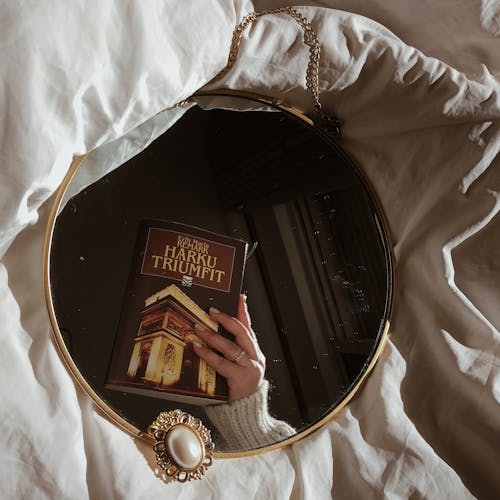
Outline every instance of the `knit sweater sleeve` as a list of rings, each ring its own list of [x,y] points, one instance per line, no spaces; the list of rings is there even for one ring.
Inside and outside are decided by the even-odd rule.
[[[224,440],[223,447],[220,443],[218,448],[224,451],[234,451],[246,449],[252,449],[268,445],[285,439],[296,434],[296,430],[285,422],[274,418],[268,412],[268,400],[269,382],[265,379],[255,393],[245,398],[233,402],[204,407],[208,417],[217,428]]]

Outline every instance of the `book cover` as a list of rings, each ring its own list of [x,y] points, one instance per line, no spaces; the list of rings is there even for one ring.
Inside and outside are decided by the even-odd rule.
[[[140,226],[105,388],[198,405],[204,405],[227,401],[228,391],[226,380],[196,355],[193,349],[193,341],[204,342],[195,335],[194,326],[197,322],[219,335],[219,325],[211,320],[207,310],[212,306],[231,315],[236,316],[247,250],[247,242],[180,223],[160,220],[144,220]]]

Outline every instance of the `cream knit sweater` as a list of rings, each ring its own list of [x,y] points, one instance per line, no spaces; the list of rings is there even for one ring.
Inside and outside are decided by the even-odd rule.
[[[233,451],[254,449],[275,443],[296,434],[296,430],[285,422],[274,418],[268,413],[268,400],[269,382],[265,379],[255,393],[245,398],[233,402],[205,407],[208,417],[217,428],[224,439],[224,443],[215,443],[218,450],[225,451]]]

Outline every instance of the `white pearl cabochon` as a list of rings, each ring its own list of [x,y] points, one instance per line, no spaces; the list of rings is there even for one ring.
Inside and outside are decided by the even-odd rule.
[[[194,431],[184,426],[176,426],[168,432],[166,439],[166,450],[171,459],[181,468],[186,470],[193,469],[200,464],[203,458],[203,448],[201,443]]]

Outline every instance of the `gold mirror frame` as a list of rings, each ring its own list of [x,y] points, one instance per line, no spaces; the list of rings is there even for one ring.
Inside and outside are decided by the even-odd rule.
[[[392,291],[394,287],[393,255],[391,239],[387,221],[378,198],[365,175],[358,165],[344,152],[335,139],[318,124],[295,108],[284,105],[282,101],[254,94],[226,89],[221,89],[214,91],[199,91],[192,97],[230,97],[244,99],[274,108],[293,116],[313,128],[320,137],[331,146],[358,175],[369,195],[377,214],[385,240],[384,244],[388,271],[389,294],[388,301],[387,318],[383,326],[376,349],[372,356],[368,365],[348,394],[346,394],[339,404],[318,421],[309,427],[287,439],[261,448],[235,452],[214,452],[215,458],[231,458],[251,456],[280,448],[302,439],[329,422],[351,401],[371,372],[383,351],[388,337],[392,307]],[[154,441],[153,437],[128,422],[106,404],[88,383],[79,370],[66,347],[57,321],[51,291],[50,270],[51,245],[58,212],[68,187],[90,153],[73,158],[69,169],[56,193],[49,217],[44,240],[43,253],[43,277],[44,293],[54,341],[60,356],[67,369],[83,391],[88,395],[107,418],[119,427],[133,436],[141,438],[152,445]]]

